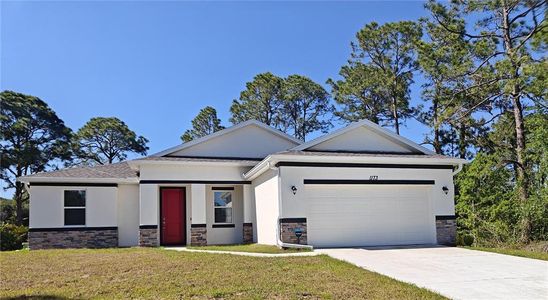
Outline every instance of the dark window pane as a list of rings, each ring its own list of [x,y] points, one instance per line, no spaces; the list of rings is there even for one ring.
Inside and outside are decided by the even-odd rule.
[[[81,207],[85,206],[85,200],[86,192],[83,190],[77,191],[79,190],[72,190],[70,191],[64,191],[64,203],[65,207]]]
[[[232,208],[215,208],[215,223],[232,223]]]
[[[85,225],[85,209],[81,208],[82,209],[65,209],[64,212],[65,225]]]
[[[223,191],[221,192],[215,192],[214,195],[214,204],[216,207],[219,206],[226,206],[231,207],[232,205],[232,192],[228,191]]]

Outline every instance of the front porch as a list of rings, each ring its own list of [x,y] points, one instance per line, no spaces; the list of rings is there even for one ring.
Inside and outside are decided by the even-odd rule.
[[[255,219],[253,195],[251,184],[247,182],[212,181],[196,183],[192,182],[145,182],[141,181],[140,186],[139,213],[139,246],[160,246],[186,245],[195,246],[241,244],[251,243],[255,241]]]

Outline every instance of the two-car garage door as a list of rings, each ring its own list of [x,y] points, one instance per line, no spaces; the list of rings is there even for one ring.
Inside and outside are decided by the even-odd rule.
[[[432,244],[436,242],[435,221],[431,211],[428,192],[432,187],[427,185],[306,185],[306,191],[307,205],[309,209],[307,219],[308,243],[316,247],[336,247],[423,244]]]

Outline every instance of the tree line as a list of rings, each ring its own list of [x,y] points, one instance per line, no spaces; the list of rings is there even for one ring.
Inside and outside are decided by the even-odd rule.
[[[527,243],[531,240],[546,240],[548,233],[548,196],[546,179],[548,140],[548,124],[546,94],[548,85],[546,52],[547,48],[546,1],[491,0],[487,1],[454,1],[448,4],[430,1],[424,5],[429,14],[418,20],[378,24],[374,22],[364,25],[351,44],[351,54],[346,64],[339,69],[339,79],[327,79],[330,95],[318,84],[303,76],[293,75],[283,78],[267,73],[256,75],[230,107],[230,122],[234,124],[250,119],[256,119],[303,140],[312,132],[329,130],[335,120],[345,123],[368,119],[382,126],[391,126],[397,134],[409,118],[417,119],[431,130],[422,143],[431,145],[436,153],[468,159],[477,157],[457,178],[457,213],[459,217],[459,232],[473,236],[480,242],[502,242]],[[193,121],[193,128],[182,138],[186,141],[222,129],[214,107],[206,107]],[[411,105],[411,91],[418,76],[422,77],[420,89],[422,103]]]
[[[284,78],[268,72],[256,75],[231,104],[229,122],[236,124],[251,119],[255,119],[305,141],[311,133],[328,131],[335,122],[349,123],[362,119],[368,119],[382,126],[390,126],[398,135],[408,119],[417,119],[431,129],[422,143],[431,145],[436,153],[468,159],[475,158],[456,178],[456,207],[459,233],[473,236],[478,244],[503,243],[527,243],[533,240],[547,240],[548,226],[547,150],[548,146],[547,62],[546,57],[548,35],[545,21],[547,1],[488,0],[482,1],[426,2],[425,7],[428,14],[418,20],[379,24],[375,22],[364,25],[351,43],[351,53],[346,64],[340,67],[337,78],[328,79],[326,85],[330,91],[304,75],[290,75]],[[77,164],[110,163],[124,159],[127,151],[146,154],[146,139],[135,135],[122,121],[113,118],[92,120],[74,134],[37,98],[7,91],[2,93],[3,104],[12,98],[33,98],[37,110],[27,104],[2,105],[2,176],[5,181],[20,173],[42,171],[56,161],[68,159],[68,152]],[[192,121],[192,127],[180,136],[184,143],[224,128],[215,108],[207,105]],[[411,91],[419,88],[422,102],[412,104]],[[9,179],[8,186],[21,190],[13,180]],[[36,141],[36,145],[25,149],[29,140]],[[4,130],[15,132],[15,136],[5,135]],[[423,85],[416,86],[417,77]],[[15,200],[24,196],[16,193]],[[6,166],[14,170],[4,172]],[[106,129],[115,127],[115,133]],[[71,151],[65,151],[69,143]]]
[[[54,170],[62,166],[66,167],[80,165],[84,166],[109,164],[126,159],[129,152],[146,155],[148,139],[138,136],[122,121],[114,117],[98,117],[92,118],[81,128],[74,133],[44,101],[37,97],[11,91],[2,91],[0,95],[1,102],[0,109],[0,145],[2,150],[0,163],[1,169],[0,178],[5,184],[5,189],[14,189],[15,213],[15,223],[19,225],[28,224],[28,207],[28,196],[22,183],[14,180],[19,177],[49,170]],[[2,211],[9,211],[8,207],[3,207]]]

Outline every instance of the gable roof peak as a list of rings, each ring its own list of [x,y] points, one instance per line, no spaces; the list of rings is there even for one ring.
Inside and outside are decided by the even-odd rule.
[[[198,138],[193,140],[167,149],[157,153],[150,155],[153,156],[165,156],[170,154],[202,143],[212,139],[235,131],[245,127],[251,126],[255,126],[267,131],[280,137],[292,142],[296,145],[302,144],[302,141],[291,136],[281,131],[254,119],[252,119],[234,125],[224,129],[215,132],[206,136]]]
[[[372,130],[373,132],[378,133],[392,140],[405,145],[419,152],[426,154],[435,154],[434,152],[410,140],[387,129],[381,126],[366,119],[362,119],[362,120],[351,123],[345,127],[341,128],[312,140],[301,144],[291,149],[292,150],[306,150],[310,148],[337,137],[357,128],[364,127]]]

